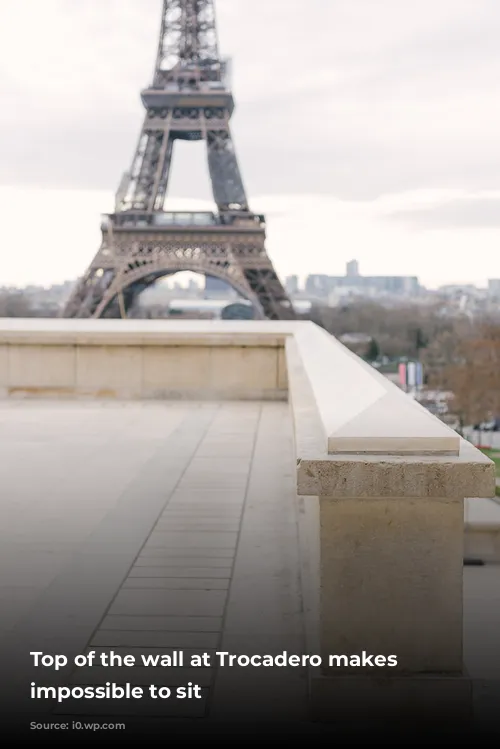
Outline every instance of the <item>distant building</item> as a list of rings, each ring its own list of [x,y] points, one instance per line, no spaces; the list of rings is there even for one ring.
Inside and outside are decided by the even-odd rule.
[[[255,319],[255,311],[248,300],[240,299],[234,302],[226,299],[185,299],[180,298],[170,300],[167,306],[161,313],[157,310],[160,317],[174,317],[178,319]],[[311,304],[307,301],[293,301],[293,307],[297,314],[307,316],[311,309]]]
[[[181,298],[179,299],[171,299],[168,304],[166,311],[166,316],[185,319],[215,319],[220,318],[221,310],[229,304],[226,300],[216,299],[191,299]]]
[[[220,313],[221,320],[251,320],[255,319],[255,310],[251,303],[245,300],[230,303],[223,307]]]
[[[205,293],[208,298],[217,298],[219,299],[234,296],[234,292],[231,286],[226,282],[214,277],[206,276],[205,281]]]
[[[306,280],[305,289],[306,293],[313,296],[327,296],[332,289],[332,285],[333,277],[326,275],[309,275]]]
[[[285,286],[286,290],[290,295],[297,294],[299,290],[299,280],[297,275],[293,275],[286,278],[285,282]]]
[[[312,309],[312,305],[311,301],[307,300],[292,300],[292,304],[293,308],[298,316],[302,316],[306,317],[310,314]]]
[[[438,288],[438,293],[448,296],[460,296],[464,294],[471,294],[473,295],[478,293],[478,288],[472,284],[456,285],[458,284],[448,284]]]
[[[346,276],[351,278],[354,277],[358,277],[359,275],[359,265],[357,260],[353,260],[349,262],[348,262],[346,266]]]
[[[402,296],[415,296],[419,294],[421,287],[417,277],[399,276],[363,276],[359,274],[359,267],[357,261],[353,260],[347,264],[346,275],[341,277],[322,275],[310,275],[306,280],[306,292],[311,296],[327,298],[335,291],[348,289],[354,293],[360,293],[371,296],[383,295]]]
[[[488,289],[489,295],[496,298],[500,298],[500,279],[488,279]]]

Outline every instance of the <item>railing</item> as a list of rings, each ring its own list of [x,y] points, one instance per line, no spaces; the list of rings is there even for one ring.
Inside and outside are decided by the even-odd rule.
[[[115,229],[163,228],[174,227],[184,228],[189,227],[209,227],[231,225],[243,222],[260,227],[266,222],[263,215],[255,215],[239,211],[229,211],[219,214],[208,212],[195,211],[191,212],[153,212],[149,213],[130,210],[102,217],[101,227],[103,231],[108,231],[110,220]]]

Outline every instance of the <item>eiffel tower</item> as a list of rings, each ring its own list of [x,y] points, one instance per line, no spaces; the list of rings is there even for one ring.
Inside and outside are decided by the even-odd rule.
[[[130,172],[125,174],[116,196],[115,212],[103,218],[101,246],[86,273],[78,282],[61,315],[68,318],[124,318],[130,315],[140,293],[163,277],[183,271],[197,272],[225,281],[253,305],[255,318],[264,319],[295,319],[294,310],[266,252],[265,245],[266,232],[265,218],[250,211],[231,136],[230,123],[234,102],[228,79],[228,63],[219,56],[214,0],[163,0],[161,31],[153,82],[141,95],[146,114]],[[167,212],[164,208],[175,140],[194,141],[205,140],[207,144],[209,173],[217,212]]]

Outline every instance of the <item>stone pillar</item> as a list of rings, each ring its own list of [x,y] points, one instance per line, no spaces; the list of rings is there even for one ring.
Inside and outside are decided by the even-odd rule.
[[[334,720],[340,717],[355,720],[459,719],[471,717],[472,703],[471,684],[463,674],[462,617],[463,542],[463,499],[456,497],[441,498],[397,497],[385,498],[319,497],[320,532],[319,613],[319,642],[323,664],[320,675],[312,676],[312,711],[319,720]]]
[[[322,655],[326,659],[328,654],[355,654],[364,651],[374,654],[397,656],[397,665],[386,669],[357,667],[345,669],[348,673],[392,674],[445,673],[456,674],[462,672],[462,649],[463,501],[456,499],[393,498],[389,499],[355,498],[333,499],[322,497],[320,503],[321,578],[320,589]],[[339,672],[339,666],[325,672]]]

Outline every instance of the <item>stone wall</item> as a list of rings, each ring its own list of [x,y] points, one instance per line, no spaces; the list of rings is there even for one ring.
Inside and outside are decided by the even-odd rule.
[[[34,342],[0,344],[0,398],[46,398],[89,397],[124,399],[197,399],[252,400],[287,399],[287,390],[283,346],[247,345],[178,345],[167,343],[163,345],[76,344],[68,343],[40,345]]]

